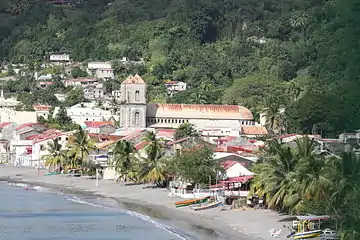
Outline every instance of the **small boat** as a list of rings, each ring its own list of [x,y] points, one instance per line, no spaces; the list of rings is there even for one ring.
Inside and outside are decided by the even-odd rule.
[[[314,231],[309,231],[297,233],[296,232],[293,236],[294,239],[304,239],[315,238],[319,237],[322,233],[322,230],[312,230]]]
[[[330,235],[331,237],[336,236],[336,231],[331,231],[333,230],[327,229],[325,231],[321,229],[321,224],[323,221],[327,221],[331,220],[331,217],[326,215],[322,216],[314,216],[309,215],[311,216],[296,216],[296,217],[298,221],[294,221],[297,223],[293,223],[293,228],[297,227],[297,232],[295,232],[290,236],[294,239],[310,239],[314,238],[319,239],[319,237],[321,237],[325,235]]]
[[[50,172],[48,173],[47,173],[43,176],[49,176],[62,174],[59,172]]]
[[[205,197],[203,198],[199,198],[191,199],[183,201],[176,202],[175,204],[176,208],[183,207],[195,204],[203,203],[207,201],[209,198],[210,197]]]
[[[201,206],[194,207],[193,209],[196,211],[200,210],[204,210],[212,208],[215,208],[219,206],[223,205],[223,201],[215,201],[217,202],[213,202],[201,205]]]

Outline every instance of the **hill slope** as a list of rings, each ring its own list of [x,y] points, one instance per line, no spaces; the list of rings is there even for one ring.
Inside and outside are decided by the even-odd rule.
[[[150,86],[150,97],[152,101],[161,101],[191,103],[234,103],[246,105],[256,113],[266,109],[275,129],[277,122],[287,127],[287,131],[321,132],[331,136],[344,130],[351,131],[359,127],[360,117],[360,95],[356,90],[360,84],[358,80],[360,75],[357,63],[360,57],[360,50],[358,38],[360,27],[356,23],[359,17],[356,13],[359,3],[354,0],[339,1],[281,0],[137,0],[118,0],[111,2],[96,0],[83,1],[73,9],[46,4],[45,2],[28,0],[2,4],[1,13],[13,14],[7,25],[0,25],[1,57],[14,62],[40,61],[51,52],[69,52],[75,60],[100,59],[112,59],[126,56],[132,59],[143,57],[147,62],[146,67],[135,71],[143,75]],[[168,99],[162,84],[166,78],[188,82],[192,89]],[[277,111],[268,110],[286,106],[286,123]]]

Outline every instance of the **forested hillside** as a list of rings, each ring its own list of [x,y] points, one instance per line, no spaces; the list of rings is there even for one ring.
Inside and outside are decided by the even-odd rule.
[[[43,61],[51,52],[69,52],[73,59],[80,61],[93,59],[104,60],[120,58],[125,56],[131,59],[143,58],[147,61],[145,68],[137,69],[150,86],[150,100],[161,102],[244,104],[257,114],[264,110],[274,119],[274,123],[286,126],[288,132],[300,131],[321,133],[330,137],[342,131],[352,131],[359,128],[360,118],[360,70],[359,66],[360,58],[360,1],[352,0],[257,0],[121,0],[109,1],[95,0],[83,1],[75,6],[59,6],[51,5],[39,0],[0,0],[0,58],[13,62]],[[192,88],[169,99],[163,86],[165,79],[179,80],[187,83]],[[279,113],[277,109],[285,107],[285,114]]]

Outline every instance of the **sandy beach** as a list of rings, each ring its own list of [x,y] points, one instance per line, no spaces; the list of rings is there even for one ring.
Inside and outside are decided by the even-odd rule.
[[[121,207],[130,210],[148,215],[159,220],[169,226],[188,232],[194,233],[200,239],[219,239],[256,240],[285,239],[289,231],[283,227],[284,223],[278,221],[285,217],[276,212],[269,210],[256,209],[238,210],[227,210],[223,211],[219,208],[196,212],[187,207],[176,209],[174,203],[181,199],[169,197],[167,189],[147,188],[146,185],[122,185],[109,180],[99,180],[97,187],[96,180],[85,177],[71,177],[59,175],[51,176],[44,176],[45,170],[38,171],[37,169],[29,168],[23,168],[0,165],[0,181],[21,182],[52,188],[59,191],[69,191],[87,194],[94,194],[99,196],[116,200]],[[277,239],[268,232],[272,229],[284,229]]]

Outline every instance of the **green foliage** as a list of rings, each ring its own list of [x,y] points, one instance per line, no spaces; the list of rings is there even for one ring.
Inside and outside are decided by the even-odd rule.
[[[177,128],[174,137],[176,139],[180,139],[186,137],[196,137],[200,135],[196,129],[194,124],[187,123],[183,123]]]
[[[261,196],[266,196],[266,201],[269,207],[280,210],[284,210],[296,214],[328,214],[335,217],[339,224],[339,229],[343,235],[342,239],[355,239],[359,232],[359,219],[355,216],[358,216],[360,210],[359,193],[359,188],[360,184],[358,176],[360,167],[360,157],[355,153],[343,153],[341,157],[327,157],[317,153],[315,141],[303,136],[303,138],[296,141],[296,146],[292,147],[275,140],[269,142],[266,152],[260,161],[254,166],[253,170],[256,174],[251,187],[251,194],[257,194]]]
[[[78,66],[76,66],[72,68],[71,71],[71,76],[74,78],[85,77],[87,76],[87,72],[83,70]]]
[[[114,62],[114,70],[121,80],[129,74],[140,73],[149,84],[149,100],[156,102],[187,103],[214,103],[243,104],[248,107],[258,116],[262,109],[263,98],[267,95],[276,96],[287,110],[286,118],[289,123],[288,131],[298,131],[309,132],[314,126],[326,135],[333,136],[340,132],[357,130],[360,119],[360,104],[358,91],[359,85],[359,69],[357,65],[360,55],[358,36],[360,27],[357,23],[359,19],[357,0],[337,1],[269,1],[231,0],[227,1],[203,0],[195,1],[117,0],[108,5],[108,1],[103,2],[85,1],[76,5],[71,10],[67,7],[56,7],[43,1],[7,1],[0,7],[5,15],[0,23],[0,58],[13,62],[42,62],[52,52],[69,52],[75,61],[117,59],[128,56],[131,60],[145,59],[145,64],[133,65]],[[165,79],[185,81],[190,89],[166,99],[167,94],[162,85]],[[14,84],[11,92],[31,92],[35,84],[23,82]],[[203,83],[212,86],[207,92],[202,90]],[[304,83],[298,78],[306,78],[310,82]],[[296,90],[289,82],[299,84]],[[74,73],[75,77],[82,76],[82,73]]]
[[[172,171],[175,176],[179,176],[185,180],[194,184],[208,185],[209,181],[209,178],[211,178],[212,182],[215,182],[217,174],[221,171],[223,171],[218,161],[214,159],[214,154],[213,150],[205,146],[196,147],[185,149],[180,153],[176,155],[172,161]]]
[[[67,93],[65,104],[67,106],[72,106],[82,102],[86,102],[88,100],[84,97],[84,93],[82,89],[80,88],[74,88],[68,92]]]

